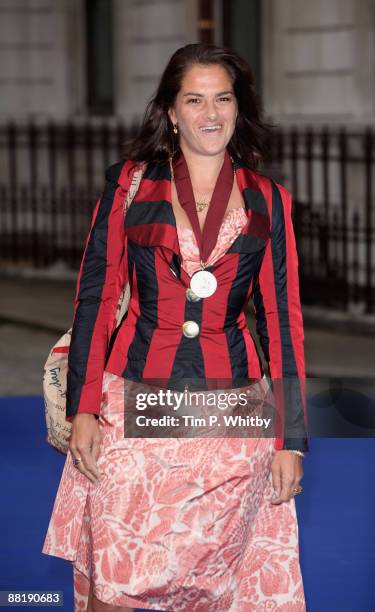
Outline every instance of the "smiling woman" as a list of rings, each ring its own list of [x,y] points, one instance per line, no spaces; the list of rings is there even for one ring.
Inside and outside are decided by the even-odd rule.
[[[237,104],[233,89],[232,80],[228,72],[221,65],[207,66],[198,65],[190,68],[184,77],[182,87],[176,97],[175,103],[168,113],[172,122],[178,129],[180,136],[180,145],[203,157],[208,154],[213,155],[222,149],[230,139],[233,134],[238,113]]]
[[[198,163],[205,163],[206,155],[215,155],[222,150],[233,134],[238,113],[236,100],[232,86],[232,80],[227,71],[219,65],[214,66],[194,66],[186,73],[181,91],[177,94],[174,106],[169,110],[169,116],[174,126],[178,126],[181,146],[195,156]],[[195,182],[197,193],[201,194],[200,183],[214,185],[218,170],[215,166],[211,166],[211,174],[207,177],[201,177],[199,183]],[[210,168],[206,162],[207,171]]]
[[[74,568],[75,610],[99,612],[129,611],[135,608],[180,612],[304,612],[306,608],[299,560],[298,529],[294,497],[301,489],[303,451],[308,450],[304,390],[305,372],[297,254],[291,214],[291,193],[256,170],[264,158],[269,127],[263,122],[249,65],[233,51],[210,45],[192,44],[177,50],[169,61],[136,137],[126,148],[126,159],[106,170],[107,183],[94,214],[78,278],[67,384],[66,419],[73,422],[68,454],[43,549],[45,553],[71,560]],[[167,391],[200,391],[205,399],[212,389],[224,393],[246,391],[246,412],[263,424],[273,399],[277,409],[273,425],[251,434],[244,419],[240,436],[232,437],[217,426],[210,437],[200,437],[189,422],[185,435],[162,437],[159,422],[153,437],[131,436],[127,420],[147,384]],[[258,332],[273,385],[274,398],[244,314],[249,298],[253,299]],[[144,171],[138,191],[123,219],[123,205],[134,170],[141,161]],[[129,310],[114,333],[117,302],[127,283],[131,291]],[[170,417],[161,403],[156,412]],[[202,415],[195,408],[193,426]]]

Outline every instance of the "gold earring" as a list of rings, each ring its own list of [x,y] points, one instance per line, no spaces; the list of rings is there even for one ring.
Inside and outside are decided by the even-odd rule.
[[[178,134],[178,131],[177,124],[174,124],[173,129],[174,134]]]

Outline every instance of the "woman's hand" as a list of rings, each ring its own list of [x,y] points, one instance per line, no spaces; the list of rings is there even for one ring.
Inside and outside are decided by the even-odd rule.
[[[289,501],[292,496],[295,496],[292,493],[293,489],[298,486],[303,476],[302,459],[299,455],[292,453],[287,450],[280,450],[275,453],[271,467],[273,486],[278,496],[270,502],[273,504],[278,504]]]
[[[97,420],[93,414],[89,413],[82,413],[74,416],[72,423],[72,431],[69,443],[69,449],[75,459],[83,459],[75,467],[92,482],[97,483],[100,479],[100,474],[96,463],[99,455],[100,445],[101,439],[99,427]]]

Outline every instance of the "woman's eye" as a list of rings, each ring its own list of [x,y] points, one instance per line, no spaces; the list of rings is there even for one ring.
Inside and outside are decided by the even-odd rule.
[[[231,101],[231,97],[227,96],[223,96],[217,99],[217,100],[221,102],[227,102]],[[195,103],[200,103],[200,99],[198,98],[192,98],[188,100],[188,103],[197,104]]]

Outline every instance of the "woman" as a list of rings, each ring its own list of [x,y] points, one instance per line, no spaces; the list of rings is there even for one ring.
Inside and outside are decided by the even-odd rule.
[[[273,610],[306,610],[298,553],[298,532],[294,496],[301,491],[302,458],[307,445],[304,381],[305,375],[302,320],[298,282],[298,263],[291,216],[291,195],[285,188],[255,171],[264,153],[268,126],[262,121],[249,65],[233,51],[209,45],[191,44],[176,51],[167,65],[136,139],[128,146],[127,161],[108,168],[106,188],[96,208],[79,273],[68,371],[67,420],[72,421],[70,447],[42,552],[73,561],[76,610],[106,611],[144,609],[202,612],[242,612]],[[278,422],[274,436],[239,437],[191,438],[156,437],[130,438],[124,420],[124,407],[129,407],[131,394],[149,380],[160,382],[160,387],[189,389],[197,380],[205,388],[240,389],[252,379],[264,382],[262,365],[243,313],[249,299],[253,299],[259,336],[272,380]],[[129,185],[129,166],[145,161],[141,185],[123,220],[122,204]],[[128,279],[132,297],[127,315],[114,335],[117,300]]]

